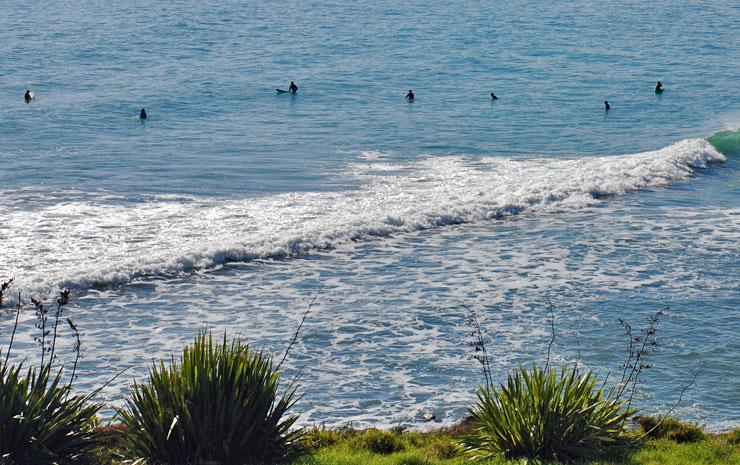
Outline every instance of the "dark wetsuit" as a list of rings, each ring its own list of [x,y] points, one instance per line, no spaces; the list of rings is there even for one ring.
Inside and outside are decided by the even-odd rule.
[[[405,97],[405,99],[412,100],[414,100],[415,97],[413,91],[411,90],[410,89]]]
[[[605,110],[610,110],[610,106],[608,102],[609,101],[605,101],[604,103],[605,107]]]
[[[140,112],[140,119],[147,119],[147,115],[145,110],[143,107]]]
[[[31,94],[30,95],[30,90],[27,90],[24,96],[24,98],[27,103],[31,101],[33,98]]]
[[[294,94],[297,93],[298,89],[298,87],[292,80],[291,83],[289,87],[289,91]]]
[[[491,94],[490,93],[492,99],[495,100],[499,99],[498,98],[492,91]]]

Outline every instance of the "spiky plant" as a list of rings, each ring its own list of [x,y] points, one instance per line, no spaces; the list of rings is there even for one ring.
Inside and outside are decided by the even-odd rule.
[[[49,362],[38,369],[29,369],[24,373],[21,365],[2,363],[0,367],[0,464],[6,465],[65,464],[77,463],[98,446],[93,430],[97,422],[96,415],[101,406],[90,401],[93,394],[70,396],[71,385],[62,382],[62,370],[53,372]]]
[[[534,364],[531,369],[521,368],[509,375],[507,383],[499,387],[483,386],[477,391],[477,401],[470,411],[480,426],[463,443],[475,458],[487,459],[500,455],[510,458],[520,458],[569,461],[598,456],[628,443],[622,428],[624,420],[634,413],[626,404],[605,391],[591,372],[579,373],[577,367],[545,370]]]
[[[144,458],[155,463],[194,464],[211,462],[223,465],[262,464],[289,462],[302,452],[299,441],[303,432],[291,429],[298,417],[286,414],[296,401],[295,386],[291,385],[281,397],[278,393],[280,374],[273,367],[271,357],[260,351],[254,351],[237,339],[228,344],[225,335],[222,342],[214,345],[211,334],[200,333],[191,347],[186,346],[179,360],[172,359],[168,366],[162,360],[150,368],[147,384],[135,384],[125,402],[125,407],[119,413],[121,421],[129,427],[131,432],[125,439],[128,452],[133,458]]]

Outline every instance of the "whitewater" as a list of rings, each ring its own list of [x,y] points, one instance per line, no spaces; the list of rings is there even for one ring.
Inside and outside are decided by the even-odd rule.
[[[0,262],[17,265],[9,270],[26,293],[47,293],[59,287],[78,290],[124,284],[138,278],[175,275],[231,262],[270,258],[283,258],[334,248],[341,244],[466,223],[480,223],[518,214],[538,214],[592,205],[604,197],[620,195],[643,188],[653,188],[685,180],[710,163],[722,162],[726,158],[704,139],[685,140],[658,151],[617,156],[561,160],[446,157],[423,158],[412,164],[382,163],[382,154],[372,154],[373,162],[346,166],[346,175],[355,181],[358,188],[345,192],[284,194],[230,201],[189,198],[147,198],[133,204],[116,205],[107,195],[102,201],[62,202],[29,210],[8,205],[0,206],[0,214],[6,220],[0,230],[0,241],[5,245],[0,256]]]

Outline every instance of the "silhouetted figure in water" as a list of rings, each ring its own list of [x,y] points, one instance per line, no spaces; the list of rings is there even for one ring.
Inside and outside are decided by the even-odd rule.
[[[655,93],[662,93],[664,89],[662,84],[659,80],[655,88]]]
[[[604,101],[605,109],[605,111],[609,111],[611,107],[610,106],[609,102],[608,101]]]
[[[28,90],[25,92],[24,99],[26,103],[30,103],[33,98],[33,97],[30,90]]]
[[[289,87],[289,92],[293,94],[296,94],[298,90],[298,87],[292,80]]]
[[[492,100],[496,100],[499,98],[492,92],[490,93]]]
[[[147,115],[145,110],[146,109],[142,108],[139,116],[141,120],[147,119]]]
[[[410,89],[404,98],[410,101],[413,101],[415,97],[413,90]]]

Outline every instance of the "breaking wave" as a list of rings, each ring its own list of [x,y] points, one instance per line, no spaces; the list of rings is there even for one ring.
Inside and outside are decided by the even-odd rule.
[[[14,275],[22,288],[32,283],[47,290],[58,286],[76,289],[119,285],[141,277],[173,275],[235,261],[290,257],[353,242],[464,223],[477,223],[524,213],[533,214],[578,208],[598,203],[605,197],[622,195],[634,191],[686,180],[709,163],[725,161],[725,156],[706,139],[688,139],[656,151],[618,156],[589,157],[573,159],[506,159],[502,158],[428,157],[409,164],[390,163],[374,151],[362,163],[347,165],[345,175],[355,180],[359,188],[339,192],[293,193],[241,199],[210,199],[163,196],[136,203],[115,203],[108,199],[74,197],[30,210],[14,205],[0,207],[0,215],[6,220],[0,227],[0,262],[9,267],[1,275]],[[733,144],[734,132],[711,141],[721,150]]]

